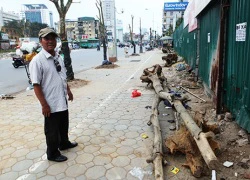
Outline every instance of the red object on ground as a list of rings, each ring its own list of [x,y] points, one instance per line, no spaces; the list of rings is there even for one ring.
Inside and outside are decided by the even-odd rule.
[[[133,90],[132,95],[131,97],[134,98],[142,95],[141,94],[141,93],[136,90]]]

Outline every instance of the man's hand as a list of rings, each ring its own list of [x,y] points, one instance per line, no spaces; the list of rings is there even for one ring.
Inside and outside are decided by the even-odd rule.
[[[67,85],[68,100],[70,101],[73,101],[73,95],[68,84]]]
[[[68,99],[69,101],[73,101],[73,95],[71,91],[69,89],[68,94]]]
[[[50,117],[51,110],[50,109],[49,105],[43,105],[42,108],[42,114],[46,117]]]
[[[38,84],[34,84],[34,91],[38,99],[39,100],[42,107],[42,113],[45,117],[49,117],[51,112],[50,107],[44,97],[44,95],[42,91],[41,86]]]

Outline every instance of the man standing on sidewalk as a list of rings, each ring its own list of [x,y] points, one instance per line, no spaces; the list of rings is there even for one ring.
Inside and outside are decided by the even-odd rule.
[[[34,57],[30,63],[29,67],[31,80],[34,87],[34,91],[42,107],[42,113],[45,118],[44,129],[46,138],[47,150],[47,156],[48,160],[59,162],[66,161],[68,157],[62,156],[59,150],[64,150],[75,147],[78,145],[76,142],[70,143],[68,136],[69,120],[68,109],[67,94],[68,96],[68,100],[73,101],[73,95],[67,83],[66,74],[66,69],[64,65],[63,61],[61,57],[55,50],[57,43],[58,34],[52,29],[48,28],[40,29],[39,36],[39,40],[42,46],[42,50]]]

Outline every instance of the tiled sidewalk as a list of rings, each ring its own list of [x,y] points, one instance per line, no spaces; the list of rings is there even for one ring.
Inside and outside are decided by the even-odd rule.
[[[91,69],[77,74],[76,78],[91,81],[88,85],[72,90],[74,95],[74,101],[69,103],[70,121],[70,140],[79,142],[79,146],[75,148],[61,152],[68,157],[68,161],[60,163],[51,162],[47,160],[45,152],[46,147],[45,138],[43,131],[43,118],[41,114],[41,110],[33,91],[29,91],[18,94],[14,100],[0,100],[0,180],[25,179],[42,179],[46,180],[55,179],[77,179],[81,180],[88,179],[127,179],[131,180],[139,178],[131,175],[130,171],[137,167],[141,168],[144,172],[144,179],[154,179],[153,168],[152,164],[147,164],[146,159],[150,157],[153,140],[153,135],[152,128],[147,126],[147,124],[152,110],[144,108],[152,105],[154,94],[152,90],[146,88],[146,84],[142,84],[139,78],[142,74],[143,69],[158,63],[162,64],[161,56],[161,52],[157,50],[128,58],[120,58],[116,64],[121,67],[113,69]],[[131,98],[131,93],[133,89],[138,89],[143,95],[136,98]],[[150,137],[145,140],[140,136],[144,133]],[[130,60],[141,60],[132,62]]]

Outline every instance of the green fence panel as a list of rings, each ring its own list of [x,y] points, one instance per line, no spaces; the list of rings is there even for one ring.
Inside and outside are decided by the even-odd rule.
[[[250,132],[250,77],[249,73],[250,65],[250,43],[249,38],[250,30],[249,26],[250,22],[250,11],[249,13],[250,5],[250,0],[230,0],[229,14],[228,21],[227,34],[225,66],[224,73],[224,102],[224,106],[230,110],[233,114],[238,124],[249,132]]]
[[[175,31],[173,35],[174,43],[174,48],[178,55],[183,57],[188,65],[192,67],[193,68],[195,68],[196,59],[197,55],[197,30],[195,30],[189,33],[188,30],[188,26],[183,29],[183,22]]]
[[[216,89],[212,88],[211,81],[212,66],[215,62],[217,58],[219,37],[220,23],[220,5],[218,0],[216,3],[209,6],[209,10],[205,11],[201,14],[199,16],[200,29],[199,48],[200,53],[199,54],[199,75],[205,84],[214,92],[215,90]]]

